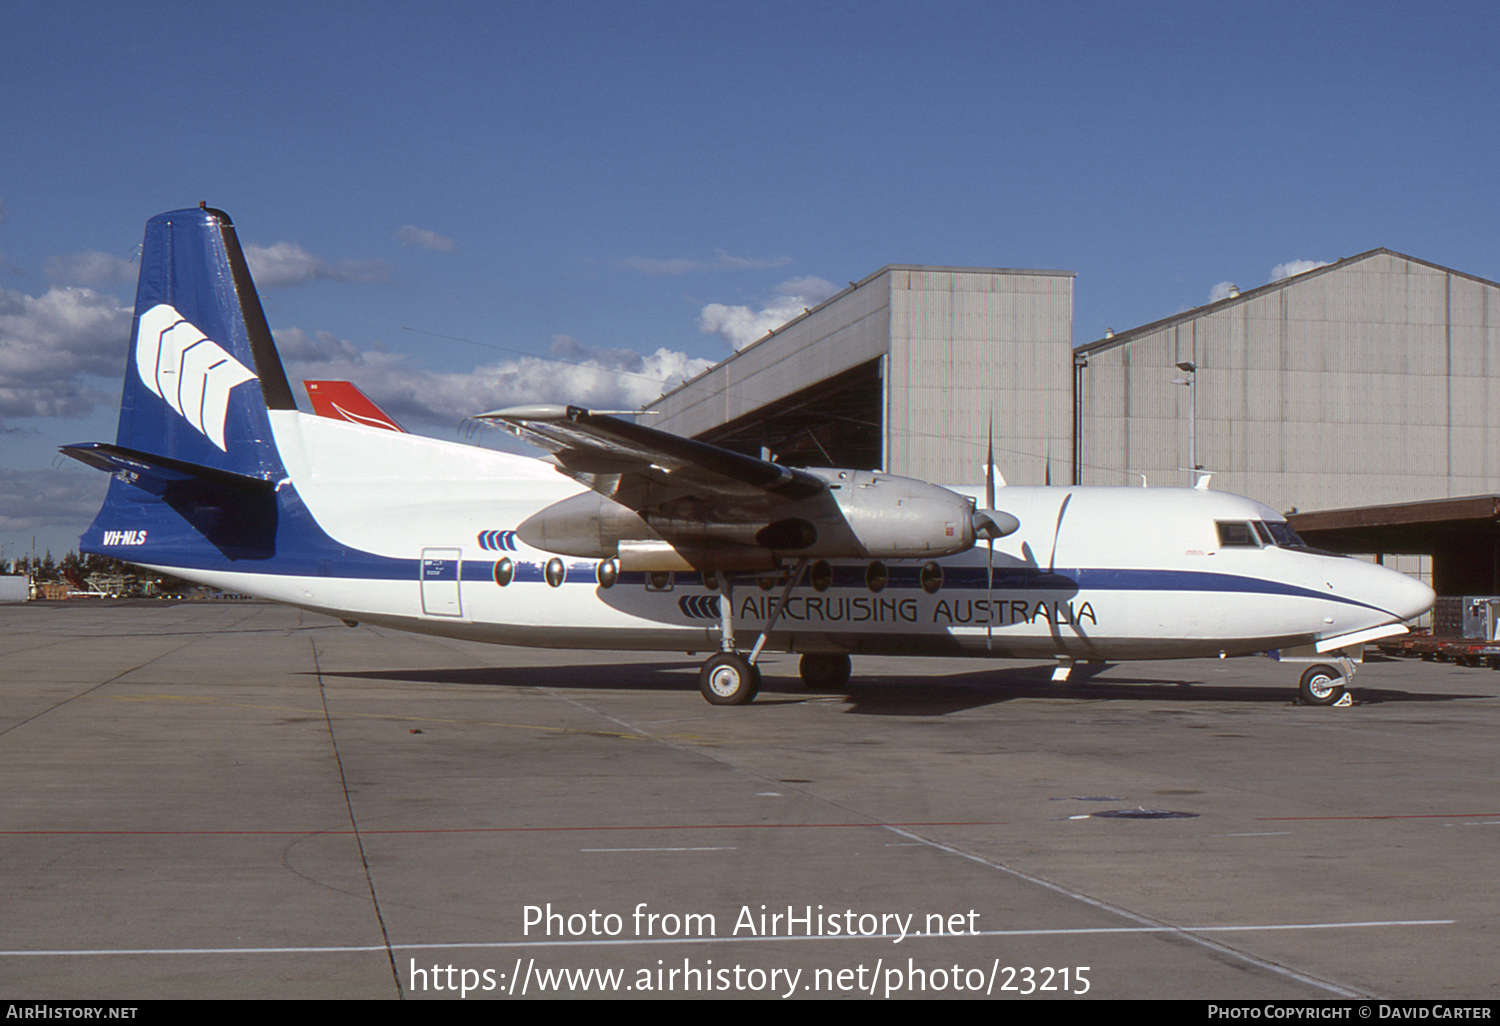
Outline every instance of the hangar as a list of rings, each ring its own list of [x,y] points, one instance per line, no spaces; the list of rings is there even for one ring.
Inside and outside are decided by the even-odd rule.
[[[989,426],[993,415],[996,458],[1011,483],[1065,482],[1071,453],[1072,355],[1072,272],[890,265],[854,284],[668,393],[649,407],[662,414],[651,425],[753,454],[764,448],[789,464],[876,469],[951,484],[982,484]]]
[[[1080,347],[1082,483],[1135,483],[1142,474],[1153,483],[1188,483],[1190,410],[1196,400],[1196,461],[1215,474],[1214,487],[1259,498],[1280,509],[1325,509],[1477,494],[1500,484],[1500,285],[1380,248]],[[1178,372],[1181,363],[1193,364],[1195,372]]]
[[[768,451],[789,464],[878,468],[947,484],[981,484],[991,423],[996,463],[1014,484],[1188,485],[1202,468],[1214,488],[1254,497],[1290,514],[1324,511],[1306,528],[1346,544],[1390,544],[1392,549],[1362,549],[1428,577],[1428,556],[1437,551],[1454,572],[1435,575],[1500,594],[1500,563],[1485,547],[1486,574],[1457,573],[1467,547],[1439,520],[1400,532],[1344,531],[1370,521],[1366,508],[1500,493],[1500,284],[1382,247],[1077,347],[1072,346],[1072,272],[887,265],[657,400],[653,425],[748,452]]]

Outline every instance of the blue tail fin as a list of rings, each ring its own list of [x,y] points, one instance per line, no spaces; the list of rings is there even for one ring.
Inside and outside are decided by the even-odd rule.
[[[230,218],[221,211],[202,207],[160,214],[147,222],[116,443],[68,446],[62,452],[115,475],[102,510],[82,540],[82,549],[140,562],[187,566],[274,555],[277,513],[275,487],[286,475],[272,433],[268,411],[297,409]]]
[[[295,410],[296,406],[230,218],[220,211],[201,208],[161,214],[147,222],[117,440],[119,446],[254,477],[280,477],[282,472],[266,416],[266,408]]]

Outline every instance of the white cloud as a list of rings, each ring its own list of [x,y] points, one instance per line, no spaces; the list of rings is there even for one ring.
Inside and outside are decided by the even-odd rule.
[[[444,252],[453,252],[456,247],[454,240],[428,230],[420,229],[412,225],[405,225],[396,231],[395,237],[404,247],[417,246],[427,249]]]
[[[250,245],[243,246],[246,259],[258,287],[265,288],[297,286],[313,280],[328,280],[350,282],[382,282],[390,280],[390,268],[382,261],[343,261],[333,264],[314,256],[295,243],[279,242],[269,247]]]
[[[785,266],[791,263],[792,259],[786,256],[772,259],[759,259],[736,256],[721,249],[715,251],[714,259],[705,261],[682,258],[666,259],[643,257],[630,257],[615,261],[616,266],[656,276],[669,275],[678,275],[692,272],[726,270],[763,269]]]
[[[44,267],[44,272],[50,279],[86,285],[106,285],[136,281],[139,269],[131,261],[98,251],[91,250],[82,253],[48,259]]]
[[[1222,281],[1214,286],[1211,291],[1208,302],[1213,303],[1230,297],[1233,292],[1237,290],[1237,286],[1232,281]]]
[[[672,259],[664,259],[641,257],[630,257],[615,261],[616,266],[629,270],[633,270],[652,275],[677,275],[700,269],[702,265],[698,262],[682,258]]]
[[[1286,263],[1276,265],[1271,272],[1270,282],[1274,282],[1305,273],[1318,267],[1327,266],[1331,262],[1307,260],[1303,259],[1290,261]]]
[[[628,349],[614,350],[590,348],[566,336],[556,336],[551,349],[558,359],[524,357],[477,368],[475,372],[487,393],[497,397],[496,406],[538,401],[561,402],[593,408],[637,409],[671,388],[708,368],[712,362],[663,348],[644,356]]]
[[[703,307],[698,322],[701,332],[721,335],[736,351],[753,342],[836,293],[836,286],[820,278],[807,276],[783,282],[776,287],[777,297],[768,301],[757,311],[746,305],[729,306],[715,303]]]
[[[0,417],[80,415],[113,398],[81,380],[85,374],[117,380],[122,376],[133,311],[113,298],[82,287],[54,287],[39,298],[0,288]]]
[[[712,362],[663,348],[647,355],[628,349],[593,348],[568,336],[555,336],[551,347],[554,357],[524,356],[502,360],[458,374],[427,371],[408,356],[360,346],[324,332],[311,336],[299,329],[279,329],[274,334],[292,379],[338,378],[351,380],[384,410],[408,425],[419,422],[449,430],[476,413],[511,405],[542,402],[571,404],[602,409],[636,409],[660,395],[663,391],[708,368]]]
[[[803,299],[813,306],[835,294],[839,289],[828,281],[816,276],[805,276],[780,283],[773,288],[780,295]]]
[[[1290,261],[1275,266],[1271,273],[1270,284],[1328,265],[1328,261],[1303,260]],[[1223,281],[1213,286],[1208,299],[1209,303],[1217,302],[1230,297],[1238,288],[1233,282]]]

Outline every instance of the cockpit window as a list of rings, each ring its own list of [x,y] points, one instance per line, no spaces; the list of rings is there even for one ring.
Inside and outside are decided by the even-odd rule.
[[[1264,525],[1274,539],[1277,545],[1287,547],[1307,547],[1305,543],[1286,522],[1276,522],[1272,521]]]
[[[1310,546],[1284,521],[1272,521],[1263,523],[1256,522],[1257,530],[1265,529],[1269,532],[1278,547],[1290,549],[1312,554],[1327,556],[1346,556],[1346,554],[1332,552]]]
[[[1216,524],[1218,531],[1220,546],[1225,548],[1232,547],[1260,547],[1256,534],[1249,522],[1218,521]]]
[[[1305,543],[1285,521],[1216,521],[1220,548],[1247,548],[1278,547],[1325,555],[1339,555],[1312,548]]]

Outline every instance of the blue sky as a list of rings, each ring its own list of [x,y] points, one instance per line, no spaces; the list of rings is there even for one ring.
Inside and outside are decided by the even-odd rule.
[[[1076,343],[1203,304],[1223,281],[1254,288],[1292,261],[1325,262],[1381,246],[1497,280],[1497,158],[1500,154],[1500,21],[1488,3],[602,2],[0,2],[0,483],[0,554],[73,547],[102,495],[103,475],[54,456],[58,443],[111,439],[134,294],[134,252],[148,216],[205,201],[232,214],[252,259],[268,316],[294,377],[350,377],[414,430],[454,439],[463,414],[527,399],[633,406],[787,316],[891,262],[1074,270]]]

